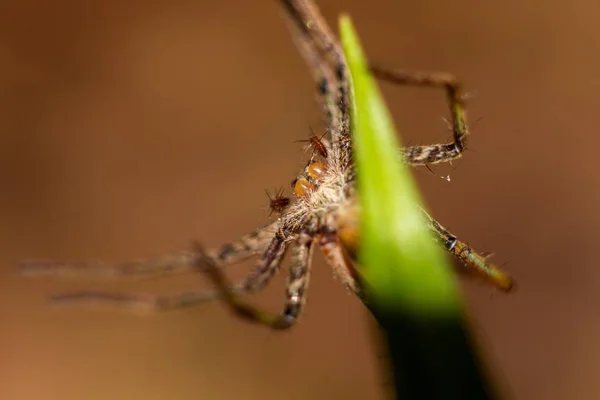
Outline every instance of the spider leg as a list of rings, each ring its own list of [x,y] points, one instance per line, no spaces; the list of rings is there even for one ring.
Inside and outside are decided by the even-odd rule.
[[[204,289],[163,296],[158,296],[130,293],[124,293],[100,291],[80,291],[61,293],[50,296],[50,301],[55,305],[65,305],[82,304],[92,306],[113,306],[143,313],[150,313],[166,311],[192,306],[204,302],[220,298],[224,293],[220,290],[208,290]],[[258,230],[233,243],[223,246],[217,251],[210,251],[205,253],[213,265],[221,267],[229,263],[240,261],[259,251],[264,251],[273,235],[273,228],[279,227],[277,222]],[[268,264],[278,265],[283,253],[273,250],[272,242],[260,262],[259,267]],[[186,267],[196,270],[195,260],[197,255],[193,252],[187,252],[186,257]],[[233,285],[230,290],[237,293],[244,293],[254,288],[247,288],[247,283]],[[273,272],[267,271],[265,279],[265,274],[258,274],[262,285],[266,284]],[[282,241],[278,239],[277,244],[281,245]]]
[[[432,230],[443,244],[445,249],[459,259],[468,268],[470,272],[474,272],[501,290],[508,292],[514,288],[514,280],[494,265],[486,262],[487,257],[474,251],[471,247],[457,239],[457,237],[448,231],[424,211],[423,212],[430,223]]]
[[[171,274],[189,273],[195,269],[192,265],[194,254],[187,251],[173,254],[153,259],[145,259],[113,264],[98,262],[62,261],[34,260],[26,260],[19,262],[18,267],[22,275],[33,277],[79,277],[102,278],[119,278],[132,276],[141,277],[156,277]],[[220,248],[209,252],[209,256],[221,266],[237,263],[265,249],[270,239],[281,224],[277,221],[242,237],[236,241],[224,245]]]
[[[292,326],[299,316],[305,301],[305,291],[309,282],[310,263],[312,250],[311,246],[312,242],[311,236],[305,233],[300,233],[292,246],[292,256],[286,289],[286,300],[284,308],[281,314],[275,314],[264,311],[246,302],[239,297],[239,293],[231,290],[231,285],[222,270],[215,265],[210,257],[206,256],[201,246],[196,245],[195,250],[198,256],[196,263],[197,267],[207,272],[217,287],[222,293],[222,297],[230,308],[239,316],[249,321],[265,325],[273,329],[279,330],[286,329]],[[262,287],[262,285],[249,284],[253,279],[252,275],[245,285],[246,289]]]
[[[334,272],[342,281],[345,286],[353,293],[357,296],[362,299],[363,295],[358,283],[358,273],[353,262],[346,253],[341,245],[338,236],[332,233],[328,233],[321,236],[319,241],[319,245],[327,263],[333,268]]]
[[[370,69],[377,78],[394,84],[418,86],[441,87],[445,89],[452,119],[453,143],[418,146],[409,146],[402,149],[402,154],[407,164],[415,166],[449,162],[461,157],[467,143],[468,129],[466,122],[466,115],[460,83],[452,75],[441,72],[409,72],[398,70],[393,70],[371,65]]]
[[[299,29],[293,24],[288,22],[288,27],[292,34],[292,38],[298,50],[308,66],[312,76],[317,85],[317,99],[323,111],[325,118],[325,124],[328,128],[328,132],[339,130],[339,114],[335,99],[334,89],[335,87],[335,80],[333,72],[328,64],[322,60],[321,56],[315,49],[307,35],[301,33]],[[321,139],[329,152],[331,152],[331,147],[329,139]]]
[[[459,240],[452,234],[444,228],[425,211],[420,209],[424,216],[425,220],[429,222],[429,227],[435,237],[444,247],[449,252],[463,262],[464,265],[471,271],[476,273],[501,290],[509,292],[514,286],[514,283],[512,279],[495,265],[487,263],[486,256],[479,254],[467,245]],[[356,260],[357,248],[359,240],[359,211],[356,205],[345,210],[337,215],[338,236],[344,249],[354,262]]]
[[[344,172],[348,181],[354,179],[354,170],[352,160],[352,140],[350,134],[350,111],[349,77],[346,63],[342,49],[316,5],[312,2],[303,0],[284,0],[282,1],[292,21],[294,21],[300,33],[295,36],[303,41],[311,54],[322,54],[326,59],[328,64],[327,71],[334,71],[325,76],[327,80],[323,86],[319,81],[319,89],[332,90],[332,98],[336,111],[333,117],[330,132],[334,166]],[[309,66],[314,68],[314,64],[307,59]],[[303,55],[306,57],[306,50]]]
[[[228,287],[226,292],[221,288],[214,290],[201,290],[182,293],[166,296],[156,296],[136,294],[116,293],[97,291],[82,291],[58,294],[51,296],[50,301],[56,305],[77,303],[101,306],[113,305],[118,307],[147,313],[170,310],[192,306],[204,302],[220,298],[228,292],[239,293],[245,293],[258,290],[268,283],[280,264],[285,251],[285,237],[280,229],[271,241],[258,263],[255,272],[247,278],[245,282]],[[203,261],[213,269],[220,269],[219,261],[208,252],[202,251]],[[190,265],[195,271],[198,267],[198,257],[197,250],[191,252]]]
[[[97,306],[104,308],[108,306],[114,306],[118,308],[142,314],[150,314],[184,308],[197,305],[201,303],[217,299],[221,297],[223,293],[218,290],[205,290],[190,291],[171,295],[161,296],[148,295],[131,293],[114,293],[99,291],[86,291],[70,292],[52,295],[50,297],[50,301],[53,305],[58,306],[67,305],[71,306],[75,304],[84,305],[91,307]],[[229,289],[234,292],[243,292],[244,288],[240,284]]]

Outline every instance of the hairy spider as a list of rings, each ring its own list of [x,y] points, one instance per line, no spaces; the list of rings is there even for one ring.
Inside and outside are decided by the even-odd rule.
[[[302,310],[309,278],[312,251],[316,244],[323,253],[327,262],[350,290],[362,299],[359,276],[354,266],[358,234],[355,223],[360,212],[357,205],[349,108],[350,102],[348,69],[340,46],[313,2],[308,0],[282,0],[297,47],[310,68],[315,81],[320,105],[323,111],[327,135],[317,139],[322,149],[313,154],[307,165],[292,183],[296,199],[287,204],[276,221],[216,250],[206,251],[197,244],[192,250],[149,260],[142,260],[113,265],[83,262],[26,261],[22,263],[23,272],[35,275],[61,275],[75,273],[117,276],[138,276],[159,275],[169,272],[189,272],[197,267],[209,273],[218,289],[211,291],[196,291],[163,297],[154,297],[86,291],[54,295],[52,299],[59,302],[87,301],[112,302],[127,306],[144,305],[156,310],[166,310],[190,305],[211,299],[222,298],[242,316],[277,329],[288,328],[296,321]],[[467,144],[468,132],[459,84],[450,74],[433,72],[405,72],[372,65],[371,70],[378,79],[402,85],[438,87],[445,89],[450,109],[453,140],[448,143],[401,148],[401,157],[410,166],[426,166],[451,161],[460,157]],[[513,281],[496,267],[487,263],[486,257],[477,253],[423,211],[434,236],[444,248],[462,262],[468,271],[474,271],[502,290],[509,291]],[[264,313],[242,302],[239,295],[258,291],[266,285],[280,266],[287,250],[291,252],[284,309],[279,315]],[[259,258],[255,269],[243,282],[233,285],[224,277],[223,267],[257,254]]]

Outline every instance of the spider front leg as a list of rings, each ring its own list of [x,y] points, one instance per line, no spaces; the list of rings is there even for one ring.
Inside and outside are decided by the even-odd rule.
[[[377,78],[394,84],[405,85],[435,87],[441,87],[445,89],[452,119],[453,142],[442,144],[415,146],[409,146],[402,149],[403,158],[408,165],[417,166],[448,162],[460,158],[467,144],[468,130],[466,122],[466,114],[460,84],[452,75],[441,72],[410,72],[387,69],[371,64],[370,69]]]
[[[350,134],[350,102],[349,75],[342,48],[315,4],[311,1],[299,0],[281,0],[295,28],[292,32],[301,54],[308,64],[318,85],[318,92],[324,111],[325,119],[328,129],[332,155],[329,158],[331,167],[340,168],[347,176],[347,181],[351,181],[353,177],[352,148],[352,140]]]
[[[305,301],[305,291],[309,282],[310,263],[312,252],[312,239],[310,235],[301,232],[292,245],[292,256],[286,289],[286,301],[282,314],[275,314],[264,311],[243,301],[236,292],[231,290],[231,284],[224,274],[205,253],[201,246],[195,244],[195,250],[197,257],[195,264],[198,268],[206,272],[222,294],[222,298],[237,315],[252,322],[262,324],[276,330],[286,329],[292,326],[299,316]],[[266,269],[250,277],[243,286],[247,289],[256,289],[262,287],[260,276],[266,274],[268,270],[275,270],[275,266],[265,265]]]

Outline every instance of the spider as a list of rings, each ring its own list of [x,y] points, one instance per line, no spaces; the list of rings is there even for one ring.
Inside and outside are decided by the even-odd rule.
[[[308,143],[307,150],[312,148],[313,150],[311,154],[311,158],[317,152],[322,158],[326,159],[328,155],[327,149],[325,145],[322,140],[327,133],[327,131],[320,136],[317,136],[311,128],[311,136],[307,139],[301,140],[297,140],[294,142]]]
[[[317,98],[323,112],[327,135],[318,139],[324,150],[314,153],[304,169],[292,182],[295,199],[282,210],[277,220],[215,250],[206,250],[196,243],[191,250],[155,259],[141,260],[113,265],[85,262],[26,261],[21,264],[23,273],[37,275],[62,275],[76,273],[115,276],[141,276],[160,275],[170,272],[189,272],[199,268],[209,274],[216,286],[213,291],[195,291],[162,297],[146,297],[137,295],[84,291],[53,295],[54,302],[71,302],[94,301],[102,303],[111,302],[127,306],[140,305],[161,311],[192,305],[208,300],[221,298],[241,316],[275,329],[289,328],[297,321],[305,303],[313,250],[316,246],[322,251],[327,262],[349,290],[364,300],[359,274],[355,266],[358,231],[355,222],[360,214],[357,204],[349,108],[350,100],[348,69],[340,46],[314,3],[309,0],[282,0],[294,41],[312,73],[317,89]],[[449,74],[437,72],[405,72],[371,65],[370,69],[377,78],[394,84],[444,88],[449,103],[453,140],[448,143],[404,147],[400,150],[403,161],[410,166],[425,166],[452,161],[461,157],[469,136],[460,84]],[[509,291],[513,285],[512,280],[499,269],[487,262],[487,256],[479,254],[423,211],[434,238],[466,267],[502,290]],[[277,314],[263,312],[242,301],[240,295],[258,291],[266,285],[280,266],[289,249],[290,253],[284,310]],[[259,254],[255,269],[242,283],[231,284],[224,275],[223,267],[246,259]]]
[[[269,218],[273,212],[282,213],[290,205],[291,199],[287,197],[283,196],[283,189],[281,188],[274,192],[273,197],[268,190],[264,190],[266,194],[269,199],[269,210],[270,208]]]

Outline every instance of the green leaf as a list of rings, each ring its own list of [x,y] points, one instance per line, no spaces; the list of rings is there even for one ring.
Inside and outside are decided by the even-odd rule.
[[[348,17],[343,16],[340,23],[342,43],[351,73],[353,93],[352,118],[356,167],[358,172],[358,192],[360,196],[361,218],[361,242],[359,258],[364,279],[376,300],[393,307],[402,307],[411,312],[444,315],[460,312],[460,300],[448,260],[443,251],[433,238],[418,207],[424,208],[415,183],[407,167],[398,156],[400,145],[392,120],[379,90],[371,74],[357,37]]]
[[[398,157],[400,144],[389,113],[372,75],[349,17],[343,15],[340,20],[341,39],[351,76],[352,129],[360,208],[360,227],[358,252],[359,272],[366,295],[366,303],[384,331],[392,364],[396,395],[400,399],[488,399],[498,397],[487,379],[487,372],[472,341],[468,325],[463,313],[463,303],[453,277],[453,273],[440,245],[433,240],[420,209],[424,207],[416,186],[407,168]]]

